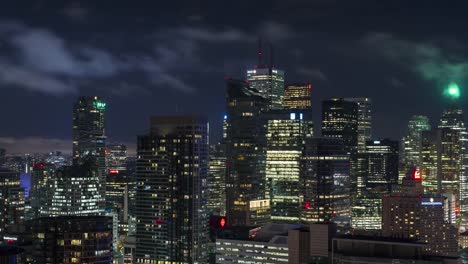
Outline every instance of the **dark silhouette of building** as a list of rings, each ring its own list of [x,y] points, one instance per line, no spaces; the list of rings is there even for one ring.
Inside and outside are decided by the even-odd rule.
[[[267,102],[258,91],[250,88],[245,82],[229,79],[227,82],[227,124],[226,151],[227,159],[226,192],[227,202],[226,202],[228,222],[234,225],[256,225],[269,220],[269,201],[265,196],[266,187],[265,174],[265,146],[266,142],[265,135],[265,120],[261,115],[267,108]]]
[[[33,263],[49,264],[62,263],[112,263],[112,219],[104,216],[66,216],[64,217],[47,217],[35,219],[32,226],[33,246]]]
[[[341,226],[347,226],[350,222],[350,208],[351,204],[350,181],[350,167],[349,156],[345,149],[342,139],[336,138],[312,138],[306,140],[305,148],[301,164],[300,184],[302,197],[301,210],[301,221],[311,223],[319,222],[324,223],[334,222]]]

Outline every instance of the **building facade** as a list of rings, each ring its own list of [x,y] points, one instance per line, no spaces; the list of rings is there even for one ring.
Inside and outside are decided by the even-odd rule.
[[[25,200],[25,194],[24,189],[20,187],[20,177],[19,173],[15,172],[5,169],[0,168],[0,238],[7,232],[12,232],[16,231],[19,227],[23,225],[24,220]]]
[[[333,98],[333,99],[322,101],[322,130],[321,128],[322,137],[339,139],[343,140],[343,144],[347,153],[350,155],[350,171],[351,189],[352,193],[358,193],[358,181],[359,175],[357,169],[358,135],[358,130],[359,108],[358,103],[341,98]]]
[[[226,150],[226,166],[227,170],[226,179],[226,205],[228,222],[234,225],[253,225],[249,208],[249,203],[265,199],[266,186],[265,171],[265,158],[266,130],[265,119],[262,118],[262,113],[267,110],[268,101],[260,95],[258,91],[249,87],[245,82],[229,79],[227,82],[227,124]]]
[[[311,109],[311,95],[312,85],[309,83],[298,83],[296,84],[290,84],[285,87],[283,103],[283,109]]]
[[[53,186],[56,174],[57,167],[53,164],[49,163],[37,163],[33,165],[31,177],[31,184],[30,197],[29,195],[31,209],[33,213],[33,218],[37,218],[43,216],[48,216],[47,214],[50,210],[52,204]]]
[[[307,140],[301,163],[300,181],[301,193],[301,210],[300,221],[312,223],[319,222],[327,223],[334,222],[340,225],[346,225],[350,224],[351,191],[350,186],[350,165],[349,156],[345,149],[342,139],[336,138],[313,138]]]
[[[136,236],[136,263],[206,263],[207,259],[208,225],[207,208],[208,140],[208,122],[202,119],[190,116],[161,116],[151,118],[149,135],[138,136],[138,142],[136,210],[137,225]]]
[[[75,103],[73,109],[73,163],[78,164],[85,163],[87,159],[93,159],[98,168],[98,172],[97,176],[99,181],[97,187],[99,191],[101,199],[99,205],[102,212],[105,208],[105,185],[107,173],[106,172],[106,158],[105,154],[106,146],[105,123],[105,117],[106,103],[100,98],[95,96],[93,97],[80,97]]]
[[[421,173],[417,168],[413,168],[403,180],[401,191],[383,197],[383,205],[382,232],[386,235],[394,237],[409,239],[420,240],[428,244],[424,250],[434,255],[456,255],[458,250],[458,229],[448,221],[446,221],[446,214],[447,198],[441,195],[435,194],[423,194],[423,190]]]
[[[401,165],[399,183],[405,175],[408,170],[415,166],[421,169],[422,161],[422,131],[429,131],[431,128],[428,117],[421,115],[414,115],[409,119],[406,135],[402,138],[401,143],[400,155]]]
[[[62,263],[66,264],[77,263],[89,263],[91,264],[112,263],[112,219],[102,216],[67,216],[63,217],[45,217],[34,220],[32,227],[33,246],[32,247],[33,263],[44,264]]]
[[[90,216],[102,214],[103,212],[101,205],[101,193],[99,189],[100,183],[98,175],[99,171],[98,167],[93,159],[89,159],[83,163],[70,166],[64,166],[56,170],[54,177],[50,185],[52,192],[50,206],[48,206],[41,211],[41,215],[52,216]]]
[[[271,220],[278,222],[298,222],[300,214],[300,202],[299,198],[300,194],[299,185],[301,157],[305,146],[306,139],[313,137],[313,125],[311,112],[306,110],[292,110],[281,110],[271,111],[263,115],[267,122],[266,147],[266,171],[267,189],[266,196],[270,198],[271,212]]]
[[[346,101],[357,103],[358,107],[358,123],[357,128],[358,140],[357,145],[358,143],[358,152],[362,152],[365,151],[366,142],[372,139],[372,102],[370,98],[363,97],[361,98],[345,98]]]
[[[210,152],[208,174],[208,179],[207,183],[208,187],[208,202],[207,207],[210,214],[215,215],[226,215],[226,185],[225,181],[226,175],[226,155],[225,144],[220,143],[210,146]]]
[[[247,74],[246,78],[250,87],[255,90],[257,90],[262,97],[266,99],[268,108],[271,109],[280,109],[282,108],[284,93],[284,71],[270,67],[266,66],[261,66],[251,70],[247,70]]]

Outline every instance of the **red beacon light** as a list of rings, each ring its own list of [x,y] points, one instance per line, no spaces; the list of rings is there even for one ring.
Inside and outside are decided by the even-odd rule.
[[[412,177],[414,178],[412,179],[416,181],[420,181],[422,180],[422,176],[420,170],[416,169],[414,169]]]
[[[219,221],[219,227],[224,228],[227,222],[225,217],[221,217]]]

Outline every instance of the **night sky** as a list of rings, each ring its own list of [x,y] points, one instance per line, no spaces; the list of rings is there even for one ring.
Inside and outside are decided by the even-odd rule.
[[[330,97],[352,97],[367,96],[373,99],[374,137],[399,139],[404,132],[409,117],[414,114],[424,114],[430,117],[432,123],[436,125],[445,104],[441,90],[451,81],[457,82],[462,90],[462,106],[468,111],[463,90],[468,92],[468,4],[448,6],[447,1],[365,1],[311,0],[305,1],[287,0],[253,1],[68,1],[4,1],[0,7],[0,146],[6,147],[8,152],[46,152],[52,150],[71,151],[72,103],[80,95],[100,95],[108,102],[107,121],[108,141],[125,143],[134,148],[137,135],[147,132],[149,115],[193,113],[207,116],[210,121],[212,142],[221,137],[221,123],[225,109],[225,77],[244,78],[244,71],[256,64],[257,39],[260,35],[265,42],[273,43],[275,66],[286,71],[286,83],[309,81],[313,86],[313,107],[316,117],[316,128],[320,127],[320,101]]]

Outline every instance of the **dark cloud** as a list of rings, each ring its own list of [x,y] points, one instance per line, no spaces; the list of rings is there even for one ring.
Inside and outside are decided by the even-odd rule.
[[[58,94],[75,93],[77,89],[76,83],[83,79],[92,79],[113,78],[122,73],[137,71],[143,72],[152,84],[162,84],[166,87],[175,89],[184,92],[193,92],[197,90],[172,73],[170,69],[178,65],[190,65],[191,60],[184,56],[184,64],[179,64],[177,61],[181,61],[180,52],[187,54],[192,50],[186,42],[175,46],[176,52],[157,45],[156,54],[149,53],[141,55],[137,53],[133,54],[129,52],[119,57],[109,51],[79,43],[68,44],[65,39],[48,30],[28,27],[20,23],[10,22],[0,23],[0,33],[12,47],[15,53],[9,60],[3,60],[0,69],[0,81],[10,84],[14,84],[18,87],[56,95]]]
[[[212,30],[206,28],[198,27],[182,27],[176,29],[175,32],[185,38],[191,39],[196,41],[219,42],[227,42],[238,41],[242,42],[247,41],[252,41],[252,35],[234,28],[230,28],[223,30],[218,31]]]
[[[458,82],[463,82],[468,80],[468,58],[461,54],[457,54],[457,50],[452,50],[448,48],[442,48],[433,43],[412,41],[403,39],[391,34],[385,33],[371,33],[362,40],[366,47],[373,51],[378,53],[388,60],[416,73],[425,80],[434,81],[439,84],[446,84],[453,81]]]
[[[319,69],[313,68],[301,67],[296,70],[298,74],[303,76],[307,79],[311,80],[315,80],[326,81],[327,79],[326,75]]]
[[[66,6],[62,9],[62,13],[68,18],[76,21],[83,22],[89,17],[89,9],[83,6],[78,2],[72,2]]]
[[[438,86],[448,80],[459,82],[461,88],[467,80],[467,48],[465,5],[453,9],[441,1],[438,5],[399,0],[385,2],[364,0],[357,4],[352,1],[305,0],[283,1],[275,0],[244,3],[220,1],[190,1],[182,5],[173,1],[162,4],[156,1],[135,4],[129,1],[68,1],[55,5],[43,0],[30,0],[27,5],[15,0],[2,6],[0,26],[0,86],[3,101],[0,105],[0,116],[6,125],[0,131],[0,137],[37,138],[71,138],[71,107],[77,95],[100,95],[110,104],[106,117],[108,138],[133,143],[137,134],[146,133],[148,115],[182,113],[206,115],[210,121],[212,142],[220,138],[223,114],[225,110],[225,77],[245,78],[245,70],[256,66],[257,37],[262,37],[267,55],[270,42],[274,47],[274,66],[285,70],[287,83],[294,82],[313,81],[314,91],[312,100],[316,124],[320,124],[320,100],[331,97],[368,96],[372,98],[376,137],[399,138],[407,123],[404,117],[414,114],[425,114],[437,121],[444,105]],[[14,116],[9,109],[15,109]]]

